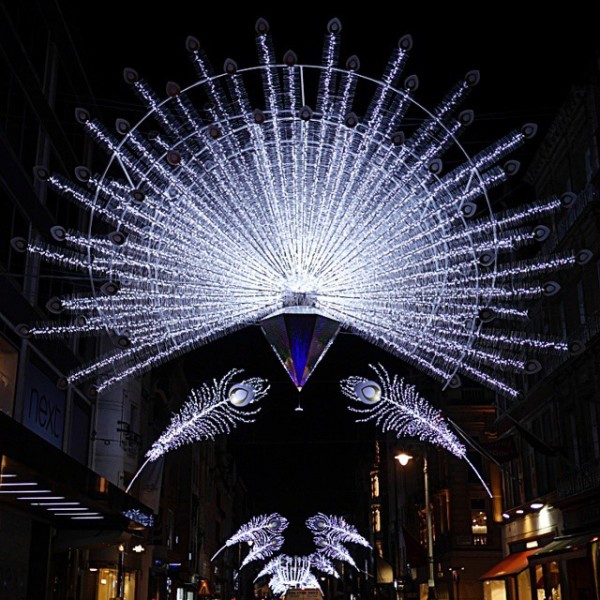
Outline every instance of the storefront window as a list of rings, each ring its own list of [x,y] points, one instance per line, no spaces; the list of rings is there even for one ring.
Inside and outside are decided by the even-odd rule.
[[[543,570],[542,565],[536,565],[535,570],[535,576],[537,596],[537,600],[545,600],[545,592],[543,582]]]
[[[504,580],[489,580],[484,582],[483,591],[484,589],[484,600],[506,600],[507,597],[506,592],[506,586]]]
[[[100,569],[97,573],[97,589],[96,600],[111,600],[117,597],[117,569]],[[124,572],[123,577],[123,600],[135,600],[135,574],[130,572]]]
[[[471,513],[472,530],[473,538],[473,545],[487,545],[487,534],[488,530],[487,525],[487,516],[485,511],[477,510],[472,510]]]
[[[558,563],[555,561],[551,561],[545,565],[546,567],[546,573],[551,595],[552,600],[561,600],[560,572]]]
[[[531,587],[529,570],[526,569],[519,573],[517,577],[518,599],[527,599],[532,598],[531,593]]]
[[[12,416],[17,374],[18,352],[13,346],[0,336],[0,411]]]

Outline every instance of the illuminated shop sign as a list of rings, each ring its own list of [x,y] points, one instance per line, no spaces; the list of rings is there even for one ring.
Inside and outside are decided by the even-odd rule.
[[[38,369],[30,364],[27,370],[26,387],[23,411],[23,424],[31,430],[55,446],[62,447],[64,429],[65,407],[65,393],[57,388],[54,382]]]

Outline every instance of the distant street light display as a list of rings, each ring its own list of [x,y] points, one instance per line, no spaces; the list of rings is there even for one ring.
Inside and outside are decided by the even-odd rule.
[[[279,554],[266,563],[254,580],[270,575],[269,586],[273,594],[280,595],[291,589],[320,588],[315,571],[338,578],[339,574],[335,568],[333,561],[343,561],[357,568],[356,564],[345,546],[349,543],[362,545],[367,548],[372,548],[365,538],[359,534],[354,526],[346,522],[343,517],[320,513],[306,520],[306,526],[312,533],[316,551],[307,556],[290,556],[286,554]],[[212,558],[213,561],[219,553],[227,547],[244,542],[251,544],[251,550],[241,563],[239,569],[256,560],[266,560],[282,547],[284,539],[281,534],[287,527],[288,521],[278,513],[253,518],[239,529]],[[257,547],[262,549],[259,553]]]
[[[507,396],[517,396],[513,374],[537,371],[540,351],[567,351],[567,342],[513,330],[528,317],[521,303],[557,292],[560,286],[550,279],[552,272],[590,259],[587,251],[517,262],[512,251],[546,239],[551,231],[539,222],[570,202],[570,196],[493,214],[487,192],[518,170],[518,162],[505,158],[537,130],[529,123],[470,158],[457,138],[473,120],[473,112],[459,107],[480,78],[475,70],[466,74],[431,112],[414,99],[419,79],[402,75],[413,39],[401,37],[380,80],[361,74],[357,56],[339,61],[341,24],[336,18],[328,23],[322,65],[303,64],[291,50],[277,60],[265,19],[255,23],[259,65],[242,68],[228,58],[221,70],[212,70],[196,38],[188,38],[186,45],[199,78],[186,88],[169,81],[165,98],[155,93],[134,69],[126,69],[123,76],[148,111],[135,126],[120,118],[113,133],[82,109],[76,111],[77,120],[110,157],[102,174],[78,166],[75,183],[38,166],[35,175],[91,215],[90,227],[85,233],[54,226],[52,235],[59,245],[13,239],[13,244],[60,266],[89,273],[92,294],[50,299],[48,309],[73,315],[72,321],[23,327],[22,334],[37,336],[107,333],[115,347],[94,362],[68,374],[66,385],[92,380],[98,392],[160,363],[248,325],[259,323],[295,384],[301,388],[341,326],[409,362],[445,384],[457,385],[461,373]]]

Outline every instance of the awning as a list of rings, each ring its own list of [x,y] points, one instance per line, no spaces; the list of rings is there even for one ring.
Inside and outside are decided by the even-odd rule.
[[[478,579],[482,580],[502,579],[509,576],[513,576],[518,574],[528,567],[528,557],[537,552],[537,548],[525,551],[511,554],[503,559]]]
[[[24,512],[43,522],[51,523],[57,530],[78,531],[84,540],[102,530],[116,543],[120,540],[121,533],[128,531],[141,531],[148,526],[153,518],[152,510],[103,477],[86,467],[10,417],[0,411],[0,506]],[[70,544],[78,546],[70,536],[66,534]]]
[[[550,559],[554,560],[558,558],[566,559],[575,558],[586,556],[588,543],[598,541],[599,537],[597,533],[589,532],[591,533],[575,535],[558,537],[542,548],[537,550],[535,554],[531,557],[531,562],[540,563]]]

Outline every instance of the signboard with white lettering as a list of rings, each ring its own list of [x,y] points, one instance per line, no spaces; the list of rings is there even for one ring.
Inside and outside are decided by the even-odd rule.
[[[66,399],[65,392],[58,389],[53,381],[33,365],[29,363],[27,371],[27,376],[23,414],[23,424],[31,430],[55,446],[61,448],[63,440],[65,412],[65,403]]]

